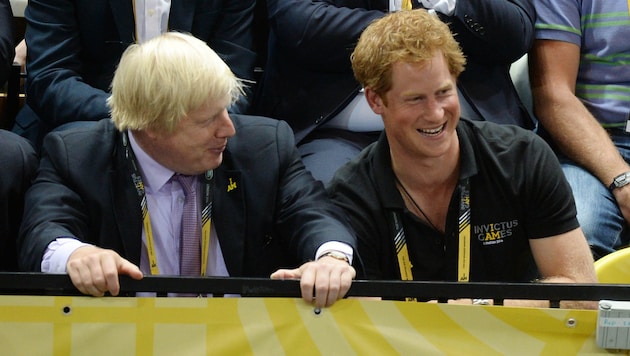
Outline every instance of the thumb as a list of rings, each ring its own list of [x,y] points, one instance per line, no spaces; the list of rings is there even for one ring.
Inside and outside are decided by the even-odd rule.
[[[270,278],[273,279],[297,279],[301,277],[300,269],[280,269],[275,272],[271,274]]]
[[[138,280],[142,279],[143,278],[143,274],[139,268],[139,267],[125,259],[121,259],[121,260],[118,267],[119,274],[123,274],[128,275],[132,278]]]

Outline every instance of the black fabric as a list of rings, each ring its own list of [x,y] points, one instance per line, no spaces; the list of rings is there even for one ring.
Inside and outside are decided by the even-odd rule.
[[[328,201],[324,187],[305,170],[298,154],[290,128],[285,122],[261,117],[231,115],[237,134],[228,140],[222,163],[214,172],[215,186],[213,193],[213,220],[229,275],[236,277],[267,277],[278,268],[292,268],[315,257],[316,249],[326,241],[334,240],[346,243],[355,248],[355,240],[344,223],[338,209]],[[50,133],[44,141],[41,169],[27,195],[24,222],[19,238],[20,264],[25,270],[38,271],[44,252],[51,241],[60,236],[67,236],[114,250],[135,264],[140,263],[142,220],[139,197],[130,177],[131,169],[125,156],[120,133],[115,130],[112,121],[105,119],[93,126]]]
[[[528,243],[529,239],[543,238],[567,232],[579,227],[570,188],[563,174],[556,157],[546,143],[533,133],[515,126],[462,120],[457,127],[461,153],[460,179],[469,178],[471,190],[471,281],[527,282],[537,277]],[[390,159],[388,143],[384,134],[357,158],[340,169],[327,188],[334,201],[346,212],[357,235],[359,250],[369,279],[400,279],[400,274],[387,216],[392,211],[398,211],[402,217],[415,279],[456,281],[459,202],[459,191],[454,191],[449,207],[445,234],[440,233],[423,223],[408,211],[396,187]]]
[[[16,242],[23,212],[24,202],[24,194],[30,185],[37,168],[38,158],[31,144],[23,138],[8,131],[0,130],[0,162],[2,166],[0,177],[0,271],[18,271]]]

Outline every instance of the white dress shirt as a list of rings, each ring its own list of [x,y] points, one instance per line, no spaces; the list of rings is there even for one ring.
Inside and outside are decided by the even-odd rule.
[[[168,31],[168,23],[170,12],[171,0],[134,0],[134,14],[135,18],[137,42],[142,43],[159,35],[164,32]]]
[[[425,9],[432,10],[444,14],[448,16],[452,16],[456,5],[456,0],[411,0],[420,2]],[[401,10],[403,0],[389,0],[389,11],[393,12]]]
[[[184,191],[178,183],[173,182],[171,178],[175,172],[161,165],[148,155],[137,143],[132,133],[128,132],[130,144],[140,167],[146,194],[148,211],[150,216],[156,256],[160,275],[180,275],[179,265],[180,255],[181,217],[183,213]],[[69,256],[79,247],[88,245],[74,238],[68,237],[60,237],[50,243],[44,255],[41,265],[42,272],[55,273],[66,273],[66,267]],[[214,225],[211,226],[210,249],[206,271],[206,276],[229,276]],[[326,252],[333,250],[344,253],[352,264],[353,251],[351,247],[341,242],[331,241],[321,245],[316,252],[316,259]],[[144,275],[150,275],[145,231],[143,226],[140,268]]]

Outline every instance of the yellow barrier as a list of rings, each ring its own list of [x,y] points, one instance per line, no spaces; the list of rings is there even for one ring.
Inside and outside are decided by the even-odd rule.
[[[275,298],[108,298],[45,296],[0,296],[0,355],[297,355],[549,355],[608,354],[606,350],[598,348],[595,342],[597,311],[415,303],[348,299],[337,302],[332,308],[324,309],[319,314],[299,299]]]

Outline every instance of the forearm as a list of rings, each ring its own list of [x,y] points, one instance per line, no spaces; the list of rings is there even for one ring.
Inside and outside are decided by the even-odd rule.
[[[549,300],[522,300],[510,299],[504,301],[504,306],[517,307],[549,308],[551,304]],[[560,301],[560,308],[569,309],[597,309],[597,301],[568,300],[569,301]],[[578,283],[574,279],[563,277],[551,277],[536,281],[540,283]]]
[[[108,96],[104,84],[101,89],[88,84],[82,73],[85,73],[82,43],[79,35],[80,31],[75,17],[74,6],[71,1],[59,0],[53,2],[30,0],[26,12],[29,29],[25,34],[28,47],[27,70],[28,77],[27,102],[36,113],[51,126],[55,127],[65,123],[80,120],[94,121],[108,117],[109,113],[105,101]]]
[[[550,134],[554,141],[565,155],[595,175],[607,187],[617,175],[630,170],[630,167],[621,156],[606,131],[584,106],[577,97],[572,96],[566,99],[558,99],[537,105],[540,109],[536,111],[541,123]]]
[[[361,33],[372,21],[385,15],[383,11],[360,8],[351,8],[332,5],[325,1],[284,0],[268,0],[269,23],[272,33],[276,36],[281,46],[286,48],[304,66],[315,66],[319,69],[342,65],[350,67],[349,57]]]

